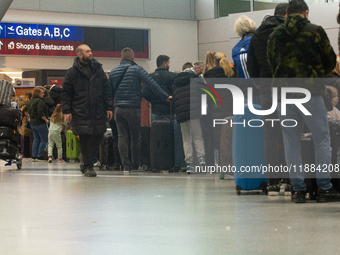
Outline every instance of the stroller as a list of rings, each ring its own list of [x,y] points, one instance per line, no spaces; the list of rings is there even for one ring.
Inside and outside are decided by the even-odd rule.
[[[21,169],[22,165],[22,158],[19,154],[19,140],[18,127],[20,123],[21,112],[11,106],[11,100],[13,92],[13,87],[11,83],[5,80],[1,80],[0,83],[0,159],[6,161],[6,166],[11,165],[12,163],[16,164],[18,169]]]

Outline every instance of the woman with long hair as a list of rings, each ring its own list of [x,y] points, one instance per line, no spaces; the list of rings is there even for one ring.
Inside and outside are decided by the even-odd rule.
[[[33,96],[32,100],[28,103],[28,110],[30,126],[33,132],[34,138],[32,153],[32,162],[39,161],[44,161],[43,157],[43,153],[45,148],[48,141],[48,110],[46,105],[43,100],[44,94],[44,88],[41,86],[36,86],[33,92]]]
[[[232,67],[227,59],[225,54],[221,52],[216,52],[212,58],[213,60],[213,67],[205,73],[204,74],[204,78],[229,78],[233,77],[235,72],[234,73],[233,67]]]
[[[235,72],[227,59],[225,54],[221,52],[216,52],[213,57],[213,67],[204,74],[204,79],[213,78],[231,78],[235,76]],[[219,106],[213,105],[215,104],[208,100],[209,109],[211,110],[212,118],[215,119],[223,119],[227,117],[232,115],[232,105],[233,99],[231,93],[227,90],[222,90],[218,92],[221,97],[224,105]],[[221,140],[221,125],[217,125],[214,129],[213,135],[214,153],[215,164],[219,165],[220,138]],[[214,84],[209,84],[212,86]],[[206,81],[209,83],[209,80]]]
[[[203,77],[205,73],[214,67],[214,58],[215,52],[209,51],[208,51],[206,55],[206,60],[205,67],[203,71]]]

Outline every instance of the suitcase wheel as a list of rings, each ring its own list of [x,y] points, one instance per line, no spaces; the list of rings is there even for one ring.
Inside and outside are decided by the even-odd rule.
[[[21,169],[22,167],[22,158],[20,155],[16,160],[17,169]]]
[[[241,192],[242,188],[238,185],[237,184],[236,189],[237,195],[241,195]]]
[[[268,192],[267,187],[268,183],[266,182],[262,182],[264,183],[261,183],[259,187],[265,194],[266,195],[268,195]]]

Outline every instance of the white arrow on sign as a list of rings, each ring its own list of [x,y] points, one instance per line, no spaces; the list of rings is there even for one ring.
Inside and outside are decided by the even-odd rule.
[[[3,28],[0,24],[0,36],[1,34],[1,33],[3,29]]]
[[[0,41],[0,51],[1,49],[2,44],[3,45],[2,41]]]

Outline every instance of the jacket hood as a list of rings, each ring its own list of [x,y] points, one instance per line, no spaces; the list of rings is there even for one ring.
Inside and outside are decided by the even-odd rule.
[[[204,75],[205,78],[225,78],[226,76],[224,72],[224,69],[220,66],[216,66],[206,72]]]
[[[274,29],[281,24],[285,22],[285,18],[281,16],[270,16],[264,21],[262,23],[259,28],[255,31],[255,35],[262,39],[263,40],[267,41],[269,34],[272,33],[273,29]]]
[[[175,86],[180,87],[182,87],[190,84],[190,79],[193,78],[197,78],[199,77],[195,74],[191,72],[186,71],[182,71],[184,72],[179,73],[177,77],[174,82]]]
[[[299,34],[302,29],[310,22],[309,20],[304,18],[299,15],[291,15],[287,17],[283,25],[280,26],[275,29],[275,33],[277,37],[284,37],[291,36],[295,37],[295,35]]]
[[[55,85],[53,85],[50,90],[51,93],[51,91],[54,92],[60,92],[60,94],[63,90],[62,87],[59,87]]]
[[[101,64],[94,58],[93,58],[90,64],[91,65],[91,69],[95,72],[96,71],[100,68],[101,68],[102,64]],[[73,65],[74,68],[83,73],[83,68],[80,61],[78,57],[75,57]]]

